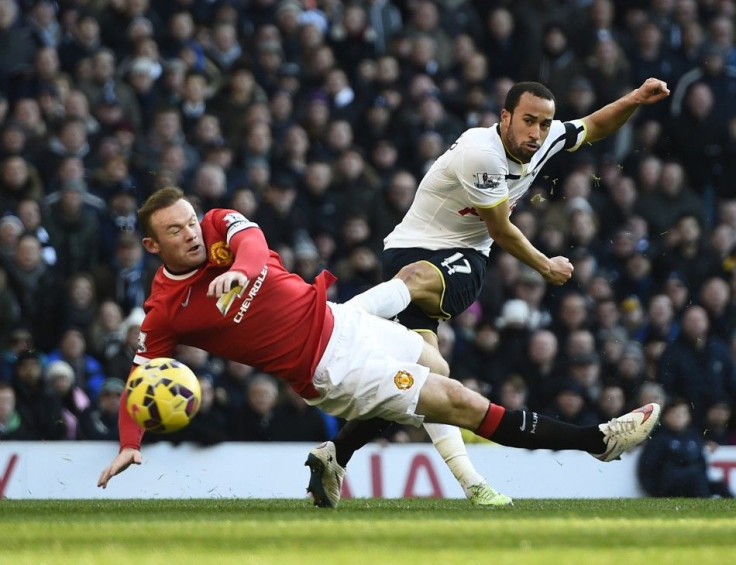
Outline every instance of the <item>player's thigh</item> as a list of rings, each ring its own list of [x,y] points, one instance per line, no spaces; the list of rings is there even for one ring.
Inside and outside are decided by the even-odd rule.
[[[429,373],[428,368],[417,363],[425,344],[420,336],[398,324],[369,315],[360,309],[345,305],[329,304],[335,314],[335,326],[332,337],[315,372],[313,384],[321,397],[306,401],[329,413],[349,420],[379,417],[392,421],[419,426],[423,419],[415,414],[419,393]]]
[[[472,249],[463,249],[429,250],[413,248],[409,249],[393,249],[385,250],[383,256],[383,276],[385,280],[407,271],[425,285],[428,292],[420,293],[412,292],[413,306],[418,307],[429,317],[435,319],[449,319],[463,312],[479,296],[485,277],[487,265],[487,257]],[[406,324],[410,329],[423,329],[412,324]],[[414,317],[415,313],[408,309],[408,315]],[[414,299],[415,293],[422,298]],[[433,331],[437,332],[435,322]]]

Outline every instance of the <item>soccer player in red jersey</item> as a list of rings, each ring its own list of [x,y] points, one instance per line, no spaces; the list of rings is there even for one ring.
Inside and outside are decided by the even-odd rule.
[[[660,407],[653,403],[599,426],[575,427],[529,411],[508,411],[455,381],[429,371],[436,355],[420,336],[398,324],[374,316],[357,306],[328,303],[325,290],[336,278],[324,271],[310,285],[284,268],[277,253],[269,249],[259,227],[234,210],[213,209],[200,221],[191,205],[178,188],[166,188],[153,193],[138,212],[146,249],[164,261],[156,274],[141,327],[135,366],[157,357],[170,357],[179,342],[204,349],[215,355],[255,367],[284,380],[311,405],[347,420],[377,417],[419,427],[425,420],[459,426],[504,445],[533,449],[570,449],[586,451],[607,462],[644,440],[658,421]],[[119,415],[120,452],[100,476],[97,485],[105,489],[111,477],[142,461],[140,447],[143,433],[124,408],[127,396],[123,393]],[[336,506],[344,470],[327,451],[306,461],[312,471],[311,492],[320,506]]]

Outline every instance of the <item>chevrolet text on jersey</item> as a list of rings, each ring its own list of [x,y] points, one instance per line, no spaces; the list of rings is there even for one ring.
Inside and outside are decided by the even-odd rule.
[[[259,291],[268,272],[268,266],[265,264],[260,274],[254,282],[247,296],[241,305],[233,320],[236,323],[240,323],[258,292]]]

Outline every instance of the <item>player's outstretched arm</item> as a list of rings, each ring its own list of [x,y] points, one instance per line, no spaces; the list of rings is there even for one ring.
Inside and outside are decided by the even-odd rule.
[[[112,477],[124,471],[132,464],[140,465],[142,458],[140,450],[132,448],[124,448],[119,452],[110,465],[103,470],[98,480],[97,487],[106,488],[107,484]]]
[[[587,129],[586,142],[594,142],[609,136],[624,125],[640,105],[647,105],[655,103],[669,96],[670,92],[665,82],[655,78],[648,78],[641,86],[602,108],[583,118]]]

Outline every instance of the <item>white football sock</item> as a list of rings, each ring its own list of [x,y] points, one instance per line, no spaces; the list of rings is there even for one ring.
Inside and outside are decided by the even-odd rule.
[[[462,487],[467,497],[469,488],[484,481],[484,477],[476,471],[467,453],[466,447],[458,427],[442,424],[433,424],[425,423],[424,427],[436,448]]]
[[[369,313],[387,319],[392,318],[402,311],[409,305],[411,298],[409,291],[405,283],[400,279],[391,279],[391,280],[377,285],[358,295],[347,301],[346,304],[356,305],[362,308]]]

